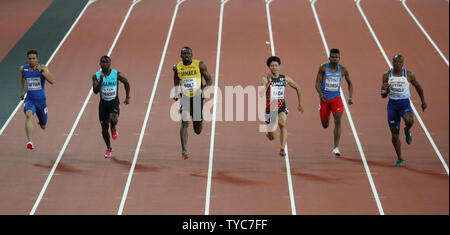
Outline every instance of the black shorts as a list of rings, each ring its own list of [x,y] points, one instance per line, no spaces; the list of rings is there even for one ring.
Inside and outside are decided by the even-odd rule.
[[[193,97],[189,97],[184,95],[182,95],[180,101],[180,106],[179,113],[188,112],[194,122],[202,122],[203,120],[203,103],[204,99],[203,95],[198,95]],[[183,119],[183,114],[182,117]],[[186,121],[188,120],[183,120]]]
[[[120,102],[118,98],[115,99],[110,101],[106,101],[102,99],[101,100],[99,104],[99,116],[100,124],[109,124],[110,118],[110,114],[112,113],[116,113],[118,116],[120,113]]]
[[[267,124],[271,123],[271,121],[273,121],[277,119],[279,113],[284,112],[285,112],[287,116],[288,112],[288,108],[287,110],[286,106],[283,106],[283,107],[277,110],[273,111],[267,111],[266,109],[265,116],[265,120]]]

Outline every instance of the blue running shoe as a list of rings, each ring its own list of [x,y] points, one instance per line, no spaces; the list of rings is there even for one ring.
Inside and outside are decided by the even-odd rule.
[[[412,143],[412,137],[411,132],[406,130],[406,127],[404,130],[406,138],[406,142],[408,145]]]
[[[397,160],[397,162],[392,166],[396,167],[400,167],[405,160],[401,159]]]

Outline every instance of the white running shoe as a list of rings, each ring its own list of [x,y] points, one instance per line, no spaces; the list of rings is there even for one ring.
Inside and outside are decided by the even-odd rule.
[[[333,149],[332,152],[332,153],[338,157],[342,156],[341,155],[341,154],[338,147],[337,147]]]
[[[34,148],[34,146],[32,142],[28,142],[27,145],[27,149],[33,150]]]

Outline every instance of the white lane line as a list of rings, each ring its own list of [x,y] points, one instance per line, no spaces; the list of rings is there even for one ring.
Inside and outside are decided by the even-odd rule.
[[[446,171],[447,175],[449,175],[449,171],[448,167],[439,150],[433,140],[425,125],[411,100],[410,99],[411,106],[415,115],[417,119],[421,125],[437,155],[440,160]],[[360,0],[355,0],[357,6],[373,37],[377,43],[378,46],[380,51],[384,57],[386,62],[391,69],[393,67],[392,66],[388,58],[387,57],[385,52],[383,48],[379,42],[377,37],[371,26],[364,13],[360,5]]]
[[[220,11],[217,48],[216,63],[214,90],[213,110],[212,121],[211,134],[210,145],[209,162],[208,171],[205,202],[205,215],[209,215],[210,211],[210,202],[211,194],[210,196],[211,189],[213,158],[214,150],[215,128],[216,121],[217,103],[218,89],[219,75],[220,59],[221,45],[222,35],[223,19],[224,5],[230,0],[221,0]]]
[[[412,12],[411,12],[406,3],[406,0],[401,0],[402,3],[404,7],[415,22],[419,27],[424,34],[436,50],[447,65],[448,66],[449,66],[449,62],[448,60],[431,38],[426,31],[422,26],[418,20],[416,18]]]
[[[340,94],[343,98],[343,102],[346,113],[357,145],[366,173],[376,202],[380,215],[384,215],[384,213],[376,187],[373,180],[372,175],[365,157],[365,155],[361,144],[355,127],[352,118],[350,111],[348,107],[344,93],[341,88]],[[310,0],[315,19],[320,33],[323,41],[324,48],[328,58],[329,56],[329,49],[319,20],[318,15],[315,8],[315,4],[318,0]]]
[[[56,53],[57,53],[64,42],[80,19],[89,5],[96,1],[97,0],[89,0],[74,22],[65,35],[61,41],[48,60],[46,64],[47,67],[51,62]],[[4,131],[23,103],[25,101],[21,100],[11,114],[0,130],[0,137]],[[26,97],[26,92],[25,95],[24,100]]]
[[[68,136],[54,164],[50,173],[47,178],[45,183],[32,209],[30,213],[30,215],[34,215],[37,208],[44,194],[57,167],[74,132],[83,113],[93,92],[92,93],[92,88],[91,88],[76,119]],[[132,4],[131,4],[119,30],[110,49],[108,53],[108,57],[110,55],[113,50],[116,43],[123,29],[132,10],[135,5],[136,4],[142,0],[133,0]]]
[[[178,0],[175,8],[170,26],[163,51],[153,88],[147,109],[144,121],[141,130],[138,142],[134,156],[132,164],[130,169],[120,205],[118,211],[117,215],[122,215],[126,200],[135,167],[138,157],[140,149],[143,139],[147,125],[149,116],[150,114],[152,105],[156,91],[161,72],[164,62],[167,50],[170,40],[177,13],[179,6],[186,0]]]
[[[292,182],[290,166],[289,159],[288,146],[286,141],[286,145],[285,148],[286,152],[285,161],[288,184],[290,198],[291,210],[292,215],[296,215],[296,211],[295,200]],[[272,1],[273,0],[266,0],[266,13],[267,17],[268,27],[270,38],[271,50],[272,56],[275,56],[275,47],[274,43],[272,27],[271,22],[270,8],[269,6]]]

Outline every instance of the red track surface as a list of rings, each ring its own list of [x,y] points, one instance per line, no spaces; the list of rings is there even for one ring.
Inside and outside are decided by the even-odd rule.
[[[36,214],[116,214],[120,204],[153,87],[176,1],[144,1],[135,6],[112,53],[112,66],[125,74],[131,83],[131,105],[122,104],[118,127],[119,138],[113,142],[113,159],[103,159],[105,149],[98,120],[98,96],[92,96],[86,108],[37,209]],[[319,64],[328,61],[309,1],[274,0],[270,5],[275,51],[282,59],[282,72],[291,76],[301,86],[304,114],[297,113],[295,91],[288,90],[288,144],[294,197],[297,214],[379,214],[377,205],[346,115],[342,119],[341,160],[331,156],[333,123],[325,130],[319,125],[318,98],[314,85]],[[388,66],[353,1],[318,0],[316,8],[329,47],[341,49],[341,63],[349,69],[356,93],[350,111],[385,214],[449,214],[448,176],[417,120],[412,130],[414,142],[407,146],[401,133],[402,147],[406,162],[405,167],[393,168],[395,155],[386,121],[386,101],[380,98],[379,91],[381,76]],[[204,214],[212,122],[205,121],[201,135],[195,135],[190,123],[188,149],[192,158],[183,162],[180,155],[179,122],[171,121],[169,111],[174,102],[168,94],[173,85],[172,65],[180,61],[179,52],[184,45],[193,48],[194,58],[205,61],[214,80],[220,7],[220,1],[188,0],[180,5],[152,106],[124,209],[123,214]],[[38,149],[31,152],[25,149],[24,119],[21,108],[0,138],[0,214],[29,214],[91,87],[90,77],[98,68],[98,58],[107,53],[132,1],[98,1],[89,7],[55,57],[50,68],[56,79],[55,86],[47,85],[47,102],[49,109],[48,130],[42,131],[35,125],[34,141]],[[279,157],[279,134],[272,143],[259,131],[260,121],[216,121],[210,205],[210,214],[292,214],[285,161]],[[389,58],[396,53],[404,54],[406,67],[414,72],[423,87],[429,107],[425,112],[419,112],[447,164],[449,156],[448,68],[411,18],[399,1],[387,0],[376,1],[362,0],[361,5]],[[225,5],[224,12],[219,84],[222,94],[221,120],[225,120],[225,86],[257,86],[268,71],[265,62],[271,51],[264,0],[231,0]],[[424,5],[417,0],[408,0],[407,4],[448,59],[448,2],[436,0]],[[411,87],[413,104],[420,110],[420,101],[415,90]],[[123,103],[124,89],[120,85],[120,96]],[[344,81],[342,87],[348,98],[347,86]]]
[[[52,0],[21,1],[12,1],[2,0],[0,3],[0,31],[2,32],[0,35],[0,61],[4,60],[3,59],[14,46],[52,2]],[[28,10],[31,5],[33,9],[32,11]]]

